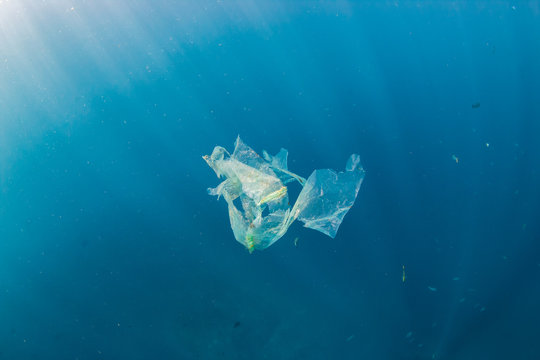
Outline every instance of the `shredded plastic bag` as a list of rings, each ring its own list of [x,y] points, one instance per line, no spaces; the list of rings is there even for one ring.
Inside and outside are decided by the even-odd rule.
[[[238,137],[232,155],[224,147],[216,146],[210,156],[202,156],[209,166],[214,170],[219,178],[226,178],[217,187],[208,189],[209,195],[223,196],[228,205],[231,226],[236,240],[245,246],[249,251],[265,249],[281,238],[286,232],[294,220],[298,219],[303,222],[305,227],[314,229],[334,238],[345,215],[354,203],[365,174],[360,162],[360,157],[355,154],[351,155],[347,163],[345,172],[337,173],[330,169],[316,170],[306,179],[289,171],[287,167],[288,151],[282,148],[274,157],[264,151],[262,158]],[[290,208],[287,184],[296,181],[303,187],[292,209]]]

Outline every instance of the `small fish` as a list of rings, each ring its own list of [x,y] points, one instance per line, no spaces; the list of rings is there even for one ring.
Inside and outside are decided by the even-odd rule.
[[[472,108],[475,109],[479,108],[480,106],[480,102],[476,102],[472,104]]]
[[[452,158],[456,163],[457,165],[459,162],[459,158],[455,155],[453,153]]]
[[[459,281],[460,279],[460,277],[455,277],[451,279],[454,281]]]
[[[297,236],[294,240],[294,246],[297,247],[298,247],[298,243],[299,239]]]
[[[428,289],[433,292],[436,292],[437,290],[437,288],[428,286]]]
[[[348,337],[347,337],[346,341],[348,342],[352,340],[353,338],[354,340],[355,335],[353,335],[355,334],[351,335]]]
[[[402,267],[402,282],[404,283],[406,279],[405,268],[404,264]]]

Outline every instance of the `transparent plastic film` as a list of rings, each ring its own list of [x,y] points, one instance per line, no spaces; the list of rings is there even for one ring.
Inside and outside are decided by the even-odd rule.
[[[251,252],[269,247],[283,236],[296,218],[303,222],[305,227],[317,230],[333,238],[348,211],[354,204],[365,174],[358,155],[354,154],[349,158],[344,172],[336,172],[330,169],[316,170],[306,179],[290,171],[287,166],[288,150],[282,149],[273,157],[264,150],[262,158],[238,137],[235,143],[235,150],[231,155],[224,147],[216,146],[212,154],[203,157],[219,178],[225,178],[217,187],[208,189],[209,194],[224,198],[228,205],[230,222],[235,238]],[[292,209],[290,209],[287,184],[296,181],[303,187]]]

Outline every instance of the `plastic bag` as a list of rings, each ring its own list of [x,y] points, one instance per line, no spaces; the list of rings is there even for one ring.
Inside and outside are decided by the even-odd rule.
[[[209,195],[223,196],[228,205],[230,221],[235,238],[251,252],[267,248],[284,235],[294,220],[299,219],[305,226],[322,232],[334,238],[345,215],[354,203],[365,174],[360,162],[360,156],[352,154],[346,165],[346,171],[337,173],[330,169],[316,170],[306,179],[289,171],[287,165],[287,150],[282,149],[273,157],[264,150],[262,158],[238,137],[232,155],[224,147],[216,146],[210,156],[202,156],[219,177],[226,179],[216,187],[208,189]],[[296,181],[303,187],[294,206],[290,209],[287,184]]]

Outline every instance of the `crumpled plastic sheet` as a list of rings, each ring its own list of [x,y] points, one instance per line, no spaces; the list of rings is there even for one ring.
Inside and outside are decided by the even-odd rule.
[[[274,157],[263,151],[263,158],[248,146],[238,136],[232,155],[222,146],[216,146],[211,155],[202,156],[208,164],[223,181],[215,188],[208,188],[208,194],[224,198],[227,203],[231,225],[235,238],[251,252],[269,247],[283,236],[293,222],[297,219],[303,222],[305,227],[317,230],[334,238],[344,217],[355,201],[365,175],[358,155],[352,154],[348,160],[344,172],[338,172],[328,169],[316,170],[306,179],[288,170],[287,163],[288,151],[282,148]],[[301,185],[302,189],[293,207],[290,207],[287,184],[295,181]]]

